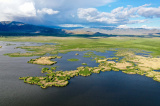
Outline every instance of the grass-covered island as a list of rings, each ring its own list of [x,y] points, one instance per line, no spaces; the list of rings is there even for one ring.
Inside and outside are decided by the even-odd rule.
[[[70,51],[84,51],[88,50],[93,51],[104,52],[107,50],[114,51],[117,53],[111,58],[106,58],[106,56],[99,56],[95,54],[93,53],[95,52],[89,52],[85,53],[83,57],[90,58],[100,64],[99,65],[98,67],[90,67],[86,66],[86,67],[82,66],[76,68],[78,69],[67,71],[55,71],[54,72],[55,68],[47,69],[49,68],[44,68],[42,69],[42,73],[47,73],[46,76],[34,77],[29,76],[27,77],[21,77],[18,79],[23,79],[25,83],[35,84],[41,86],[42,88],[46,88],[49,86],[56,86],[61,87],[65,86],[69,83],[68,80],[73,77],[78,76],[89,76],[93,74],[94,73],[99,73],[107,71],[122,71],[123,73],[130,74],[135,74],[144,75],[147,77],[153,78],[153,80],[160,82],[160,72],[154,70],[160,70],[160,57],[159,59],[160,53],[160,40],[157,36],[157,38],[153,38],[125,37],[116,37],[104,38],[92,39],[84,38],[62,37],[11,37],[7,38],[3,37],[0,40],[5,41],[14,41],[29,42],[52,43],[56,43],[56,45],[52,45],[32,46],[22,46],[17,48],[19,48],[27,50],[33,52],[19,53],[12,53],[4,54],[12,57],[35,56],[40,56],[44,55],[48,53],[51,54],[66,53]],[[45,59],[39,58],[40,60],[42,59],[42,61],[47,60]],[[147,53],[149,55],[143,55],[143,54]],[[142,55],[140,55],[137,53],[142,53]],[[73,59],[71,59],[71,61],[76,61]],[[49,58],[47,61],[49,60],[51,62]],[[36,60],[32,61],[33,62]]]
[[[43,65],[52,65],[58,63],[55,61],[51,61],[51,59],[59,58],[63,58],[60,56],[50,56],[46,57],[40,57],[35,59],[31,59],[31,60],[27,62],[29,63]]]
[[[75,55],[79,55],[77,52]]]
[[[87,65],[87,63],[82,63],[82,65]]]
[[[51,70],[56,70],[57,68],[57,66],[53,67],[51,67]]]
[[[79,59],[71,58],[73,59],[67,59],[67,61],[73,61],[71,62],[78,61],[79,61]]]

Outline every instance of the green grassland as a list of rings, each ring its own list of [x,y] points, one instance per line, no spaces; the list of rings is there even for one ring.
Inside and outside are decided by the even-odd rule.
[[[13,41],[18,42],[16,41],[23,42],[30,42],[49,43],[56,43],[56,45],[51,45],[33,46],[24,46],[18,47],[24,49],[25,49],[29,51],[33,51],[34,52],[22,53],[15,53],[5,54],[14,57],[23,56],[27,56],[44,55],[47,53],[55,54],[60,53],[66,53],[70,51],[74,51],[93,50],[103,52],[106,50],[111,49],[117,49],[115,48],[124,49],[133,49],[136,51],[144,50],[147,51],[151,51],[152,56],[156,56],[160,55],[160,38],[150,38],[126,37],[119,37],[103,38],[93,39],[87,38],[83,38],[65,37],[45,37],[42,36],[38,37],[7,37],[9,38],[2,37],[1,36],[0,41]]]

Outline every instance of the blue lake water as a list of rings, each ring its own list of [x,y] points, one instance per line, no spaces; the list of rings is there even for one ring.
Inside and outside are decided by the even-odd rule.
[[[41,68],[45,66],[30,64],[26,62],[33,58],[37,58],[39,56],[29,57],[16,57],[18,58],[13,57],[3,56],[4,53],[19,52],[17,51],[23,52],[27,51],[20,49],[14,49],[15,47],[20,46],[26,45],[33,46],[38,46],[43,44],[37,43],[26,43],[22,42],[18,43],[14,42],[9,42],[16,45],[5,46],[7,42],[0,42],[0,43],[4,47],[0,49],[0,106],[160,106],[160,83],[155,81],[150,78],[144,76],[138,75],[130,75],[119,72],[109,71],[111,72],[102,72],[99,74],[93,74],[88,77],[84,77],[80,76],[72,78],[69,82],[70,82],[68,86],[60,88],[56,87],[50,87],[46,89],[43,89],[38,86],[24,83],[23,81],[18,79],[19,77],[28,76],[43,76],[46,74],[41,74]],[[91,58],[84,58],[83,56],[87,51],[80,52],[73,51],[75,52],[70,52],[66,54],[58,54],[59,56],[63,56],[62,59],[54,59],[58,63],[52,66],[59,66],[56,70],[73,70],[82,65],[80,64],[86,62],[89,66],[95,67],[99,65],[94,61],[90,61]],[[93,52],[98,55],[110,57],[114,55],[114,51],[109,51],[105,53]],[[81,61],[71,62],[66,60],[71,58],[76,58]],[[74,54],[79,53],[78,57]]]

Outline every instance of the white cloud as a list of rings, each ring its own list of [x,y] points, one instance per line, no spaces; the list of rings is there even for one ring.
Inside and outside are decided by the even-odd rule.
[[[58,26],[62,27],[86,27],[86,26],[79,24],[62,24]]]
[[[133,28],[138,28],[151,29],[160,29],[160,27],[156,27],[154,26],[150,27],[146,25],[143,25],[139,27],[131,27],[130,25],[130,27],[126,25],[120,25],[116,28],[124,29]]]
[[[142,25],[141,28],[150,29],[160,29],[160,27],[156,27],[154,26],[150,27],[152,26]]]
[[[0,0],[0,15],[1,13],[0,21],[11,21],[16,19],[16,18],[20,19],[18,18],[27,18],[31,17],[38,18],[42,18],[43,16],[43,15],[47,14],[52,15],[60,13],[58,12],[60,11],[56,11],[50,8],[45,8],[46,4],[45,6],[44,4],[44,8],[41,9],[39,6],[37,6],[38,1],[34,0],[26,0],[28,1],[24,0]],[[38,16],[41,15],[41,17]]]
[[[160,6],[159,8],[155,8],[147,7],[145,6],[150,6],[150,4],[146,4],[138,7],[127,6],[126,8],[122,7],[119,7],[114,9],[110,12],[101,12],[99,11],[95,8],[80,8],[77,10],[77,14],[80,19],[87,20],[89,22],[95,22],[109,24],[128,24],[143,23],[147,21],[147,19],[139,20],[133,20],[135,18],[140,17],[150,18],[155,17],[160,17]],[[129,19],[133,18],[132,20],[131,20]]]
[[[148,26],[147,25],[143,25],[140,27],[144,28],[148,28]]]
[[[94,22],[96,20],[96,16],[100,14],[99,13],[97,9],[95,8],[86,8],[88,9],[79,8],[78,11],[78,17],[84,19],[85,19],[90,22]]]
[[[147,18],[151,18],[155,17],[160,18],[160,7],[156,8],[151,7],[145,8],[147,7],[143,7],[138,10],[138,14],[142,16]]]
[[[0,20],[11,20],[15,17],[32,17],[36,16],[36,11],[34,3],[29,1],[25,2],[23,2],[20,0],[10,1],[12,0],[0,0],[0,13],[1,15]]]
[[[27,17],[36,16],[36,10],[33,3],[31,2],[25,2],[25,3],[19,6],[18,9],[20,11],[16,11],[19,12],[19,15],[26,16]]]
[[[125,7],[119,7],[114,9],[110,12],[114,14],[119,12]]]
[[[137,17],[138,16],[134,13],[136,12],[136,8],[132,8],[126,7],[128,8],[121,7],[119,7],[111,11],[111,13],[107,12],[100,12],[95,8],[89,8],[83,9],[85,8],[79,8],[77,14],[80,19],[84,19],[90,22],[97,22],[109,24],[113,24],[126,23],[137,23],[142,22],[145,20],[141,20],[129,21],[129,18],[133,17]]]
[[[48,20],[48,17],[45,16],[45,14],[49,14],[51,18],[51,16],[57,14],[58,14],[57,17],[53,16],[53,18],[57,20],[57,21],[64,21],[64,17],[66,21],[68,20],[72,21],[71,17],[74,18],[73,15],[74,17],[78,8],[84,8],[93,7],[102,6],[115,1],[116,0],[0,0],[0,12],[1,16],[0,17],[0,21],[11,20],[21,19],[20,18],[23,20],[31,19],[31,17],[34,17],[35,20],[36,18],[42,20],[40,19]],[[63,20],[62,19],[63,16]],[[50,20],[52,19],[50,18]],[[43,18],[44,17],[46,18]]]
[[[52,9],[46,8],[44,8],[40,10],[38,8],[37,13],[42,14],[50,14],[48,15],[58,14],[59,12],[60,11],[55,11]]]
[[[78,11],[78,17],[82,19],[84,19],[90,22],[100,22],[104,23],[102,22],[107,23],[116,23],[117,19],[114,18],[114,14],[109,13],[105,12],[100,12],[95,8],[89,8],[85,9],[83,8],[79,8]]]
[[[126,25],[120,25],[116,28],[121,28],[123,29],[130,28]]]
[[[144,20],[131,20],[127,23],[129,24],[142,23],[149,21],[146,19],[142,19]]]

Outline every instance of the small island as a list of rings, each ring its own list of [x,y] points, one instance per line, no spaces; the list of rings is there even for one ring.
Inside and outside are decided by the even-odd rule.
[[[67,61],[71,61],[71,62],[75,61],[79,61],[79,59],[72,58],[74,59],[67,59]]]
[[[27,62],[29,63],[43,65],[52,65],[58,63],[55,61],[51,61],[51,59],[59,58],[63,58],[60,56],[50,56],[46,57],[40,57],[35,59],[31,59],[31,60]]]
[[[77,52],[75,55],[79,55]]]
[[[82,63],[82,65],[87,65],[87,63]]]

